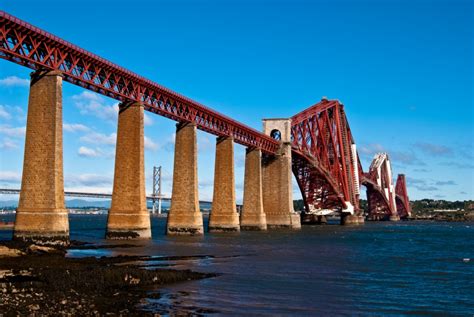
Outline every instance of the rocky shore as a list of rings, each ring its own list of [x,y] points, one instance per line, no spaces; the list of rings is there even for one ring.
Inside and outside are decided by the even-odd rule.
[[[10,241],[0,242],[0,316],[35,315],[72,315],[81,316],[124,315],[151,316],[155,314],[141,310],[146,305],[146,299],[150,290],[155,290],[164,285],[182,281],[187,281],[211,277],[216,275],[193,272],[188,270],[152,269],[143,267],[143,263],[152,258],[145,256],[134,256],[71,258],[65,257],[66,249],[55,249],[33,245],[26,245]]]

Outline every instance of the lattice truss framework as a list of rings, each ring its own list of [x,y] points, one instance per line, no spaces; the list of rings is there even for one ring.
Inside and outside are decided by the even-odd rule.
[[[319,209],[347,209],[352,206],[355,210],[359,209],[359,162],[353,139],[342,104],[336,100],[324,100],[292,117],[292,127],[291,131],[292,139],[293,170],[303,197],[306,210]]]
[[[41,69],[61,71],[64,80],[77,85],[123,102],[141,102],[147,110],[179,122],[194,122],[199,129],[218,136],[232,136],[237,143],[250,147],[258,147],[265,153],[273,154],[279,149],[279,143],[270,137],[166,88],[76,46],[10,15],[0,10],[0,57],[35,70]]]

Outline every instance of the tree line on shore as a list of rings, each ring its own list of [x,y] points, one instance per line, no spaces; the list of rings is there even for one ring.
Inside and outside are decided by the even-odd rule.
[[[428,213],[441,210],[445,210],[474,211],[474,200],[454,201],[441,200],[429,199],[423,199],[419,200],[414,200],[410,201],[412,208],[412,213],[417,214]],[[298,211],[304,211],[304,205],[303,200],[294,200],[294,209]],[[368,212],[368,204],[366,199],[360,199],[360,208],[366,212]]]

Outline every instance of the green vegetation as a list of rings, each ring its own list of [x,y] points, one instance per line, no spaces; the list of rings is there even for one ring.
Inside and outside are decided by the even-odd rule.
[[[412,207],[412,212],[414,215],[419,214],[428,214],[432,212],[436,212],[442,210],[456,210],[470,212],[474,212],[474,200],[456,201],[437,200],[429,199],[423,199],[421,200],[417,200],[411,201]],[[303,211],[304,207],[303,200],[294,200],[294,209],[297,211]],[[367,200],[361,198],[360,203],[360,208],[368,212],[368,207]]]

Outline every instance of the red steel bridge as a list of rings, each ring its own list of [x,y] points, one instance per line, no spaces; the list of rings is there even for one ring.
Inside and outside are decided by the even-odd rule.
[[[276,154],[281,145],[279,141],[171,90],[138,75],[8,14],[0,10],[0,58],[19,64],[34,70],[53,70],[60,71],[64,80],[84,88],[120,101],[138,102],[144,105],[146,110],[179,122],[191,122],[196,124],[197,128],[220,137],[232,137],[236,142],[249,148],[260,148],[265,155]],[[324,100],[291,117],[292,168],[302,194],[306,212],[324,209],[331,209],[354,214],[360,214],[359,198],[361,185],[366,186],[369,205],[369,217],[376,219],[385,219],[397,217],[407,217],[410,213],[410,206],[404,176],[399,174],[395,188],[393,187],[390,163],[386,154],[376,156],[368,172],[364,172],[358,155],[355,141],[350,129],[343,105],[338,100]]]

